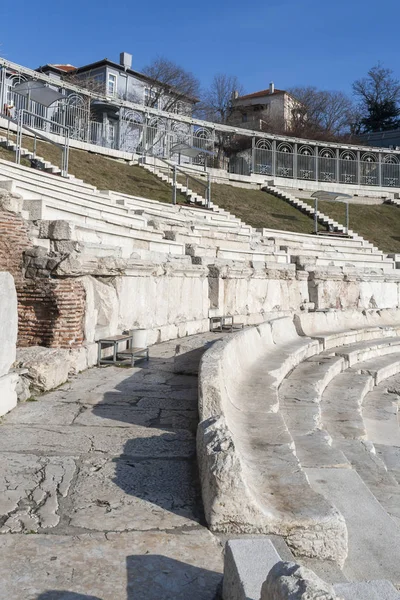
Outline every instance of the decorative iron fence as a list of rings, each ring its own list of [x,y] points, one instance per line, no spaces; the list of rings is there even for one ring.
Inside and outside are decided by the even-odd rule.
[[[203,150],[195,158],[185,159],[195,165],[223,168],[240,175],[258,174],[267,177],[280,177],[305,181],[394,188],[400,187],[400,153],[390,149],[361,147],[301,140],[207,122],[174,113],[168,113],[116,98],[112,99],[92,93],[0,59],[0,113],[15,118],[22,109],[25,120],[24,124],[36,130],[61,136],[67,130],[70,139],[141,155],[150,155],[178,162],[182,158],[172,150],[179,143],[184,143],[191,147]],[[28,81],[37,82],[59,92],[61,97],[48,107],[19,92],[15,86]],[[231,147],[233,142],[247,140],[243,146],[248,148],[229,156],[225,155],[221,143],[222,138],[228,140]],[[208,153],[214,152],[214,157]]]

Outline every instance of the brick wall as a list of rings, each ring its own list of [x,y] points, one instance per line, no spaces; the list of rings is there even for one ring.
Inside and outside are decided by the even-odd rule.
[[[6,211],[0,211],[0,271],[8,271],[13,275],[17,291],[19,320],[18,345],[25,346],[39,345],[49,347],[67,348],[78,347],[84,342],[83,325],[85,306],[85,290],[78,279],[28,279],[24,277],[23,266],[23,252],[32,246],[29,236],[26,222],[17,214]]]

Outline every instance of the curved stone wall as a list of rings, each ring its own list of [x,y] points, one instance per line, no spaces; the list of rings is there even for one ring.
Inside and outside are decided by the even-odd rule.
[[[296,554],[333,560],[343,565],[347,552],[347,529],[343,517],[330,502],[311,487],[301,462],[307,454],[304,443],[313,443],[321,439],[330,446],[329,438],[321,427],[318,404],[322,391],[335,376],[348,366],[371,356],[380,356],[399,348],[400,310],[342,311],[301,314],[271,321],[230,336],[207,351],[202,359],[199,376],[199,398],[200,424],[198,430],[198,456],[206,518],[211,529],[224,532],[271,533],[283,535]],[[296,403],[296,389],[282,411],[279,389],[285,377],[304,360],[313,374],[319,352],[338,346],[365,342],[378,350],[356,350],[346,358],[324,356],[320,363],[328,362],[321,379],[314,388],[305,375],[301,392],[307,400],[299,406],[301,398]],[[300,409],[305,411],[306,420],[315,423],[315,429],[302,431]],[[303,458],[298,457],[297,443],[299,443]],[[293,439],[293,430],[300,438]],[[395,339],[381,341],[390,336]]]

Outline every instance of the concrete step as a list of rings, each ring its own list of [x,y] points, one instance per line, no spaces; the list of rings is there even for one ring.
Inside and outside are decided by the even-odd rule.
[[[398,559],[400,548],[400,530],[395,523],[372,494],[354,469],[306,469],[307,476],[313,489],[333,502],[345,519],[349,535],[348,544],[349,549],[347,558],[343,568],[344,574],[351,580],[359,580],[384,579],[393,582],[396,586],[400,585],[400,563]]]
[[[333,439],[339,438],[352,439],[366,439],[366,431],[362,415],[361,408],[364,396],[373,389],[374,383],[373,378],[369,375],[358,374],[351,372],[345,372],[337,375],[334,379],[326,388],[322,396],[321,403],[321,419],[322,425]]]

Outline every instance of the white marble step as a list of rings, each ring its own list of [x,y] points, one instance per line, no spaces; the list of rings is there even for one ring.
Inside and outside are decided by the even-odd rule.
[[[383,253],[372,253],[371,249],[366,249],[358,247],[345,249],[341,248],[335,249],[331,247],[323,247],[308,249],[301,246],[295,247],[288,245],[280,246],[286,249],[290,254],[298,256],[305,260],[309,260],[316,257],[334,261],[338,260],[342,261],[351,262],[352,260],[376,263],[392,264],[395,261],[384,257]]]
[[[374,379],[375,386],[379,384],[379,383],[400,372],[400,346],[397,353],[375,357],[369,360],[359,363],[351,369],[357,372],[371,375]]]
[[[346,465],[348,462],[341,451],[332,446],[332,439],[328,432],[323,429],[320,404],[322,395],[326,387],[345,367],[345,360],[341,357],[316,355],[299,364],[283,381],[279,389],[279,395],[280,409],[284,417],[285,423],[294,440],[296,454],[303,467],[336,467]]]
[[[355,247],[374,248],[371,243],[359,238],[357,239],[350,238],[336,237],[333,235],[324,235],[306,234],[281,230],[277,230],[266,228],[262,228],[261,231],[263,237],[270,237],[281,241],[286,240],[290,242],[296,242],[301,244],[305,242],[318,245],[323,244],[329,245],[335,247]]]
[[[217,258],[241,261],[277,262],[283,264],[289,264],[289,258],[287,254],[283,252],[277,252],[273,253],[269,252],[263,252],[247,250],[248,251],[242,251],[234,249],[230,249],[222,246],[222,244],[217,250]]]
[[[378,339],[360,342],[344,348],[336,347],[326,351],[329,353],[344,357],[347,361],[350,367],[359,362],[368,360],[376,357],[395,353],[400,351],[400,337],[388,337],[384,339]]]
[[[372,377],[368,375],[357,374],[352,372],[345,372],[336,376],[332,382],[328,385],[322,395],[321,404],[321,415],[322,425],[328,432],[333,439],[339,438],[352,439],[366,439],[366,434],[365,426],[363,421],[361,408],[364,396],[373,389],[374,382]]]
[[[353,256],[347,259],[333,258],[326,258],[322,256],[315,259],[315,265],[318,267],[324,266],[325,267],[333,266],[340,267],[352,267],[374,269],[392,270],[396,267],[394,261],[386,259],[378,260],[373,256],[372,258],[367,255],[363,258],[360,254],[360,257]]]
[[[375,326],[358,328],[354,327],[349,329],[325,333],[323,332],[311,336],[319,340],[322,344],[325,351],[337,347],[347,346],[365,341],[386,338],[398,337],[400,333],[400,325],[398,326]]]
[[[342,571],[349,579],[359,581],[375,579],[383,579],[391,581],[396,585],[400,585],[400,562],[398,558],[400,554],[400,529],[370,491],[354,469],[306,469],[307,476],[313,489],[322,494],[334,504],[344,517],[348,531],[348,555]]]
[[[71,233],[71,240],[79,242],[101,244],[121,248],[123,258],[128,258],[134,252],[140,249],[165,252],[170,254],[185,255],[185,246],[169,240],[165,240],[159,232],[151,232],[150,235],[142,230],[137,230],[105,222],[100,220],[94,224],[84,223],[85,224],[73,223],[74,227]]]
[[[397,525],[400,525],[400,486],[395,477],[388,471],[384,462],[377,453],[374,445],[371,441],[349,440],[335,440],[334,443],[338,450],[342,451],[352,468],[356,470],[358,474],[385,511],[393,518]]]
[[[0,159],[0,174],[5,174],[9,173],[13,179],[19,179],[22,177],[32,182],[36,182],[40,184],[45,181],[47,185],[52,185],[64,189],[75,192],[79,191],[87,193],[94,193],[97,191],[95,186],[85,183],[81,180],[75,177],[71,176],[67,178],[63,178],[47,173]]]

